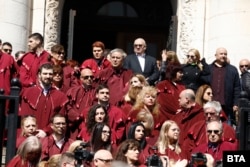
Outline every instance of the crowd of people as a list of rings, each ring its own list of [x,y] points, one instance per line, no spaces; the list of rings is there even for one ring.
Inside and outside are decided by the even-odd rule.
[[[147,46],[146,41],[142,38],[135,39],[133,45],[135,53],[127,54],[122,48],[106,49],[103,42],[97,41],[92,44],[93,57],[80,62],[73,60],[67,60],[64,47],[59,44],[53,45],[50,51],[46,51],[43,47],[43,36],[38,33],[32,33],[28,39],[28,52],[21,51],[12,56],[12,45],[8,42],[1,43],[0,58],[0,88],[4,89],[5,96],[10,94],[10,82],[12,78],[19,78],[21,85],[19,115],[21,122],[20,126],[17,130],[16,148],[17,152],[16,156],[7,163],[6,167],[27,167],[82,166],[105,167],[118,165],[133,167],[153,166],[150,158],[154,155],[160,158],[158,166],[169,167],[184,167],[196,162],[192,159],[194,154],[202,153],[206,160],[203,165],[210,166],[217,166],[222,163],[223,151],[238,150],[238,140],[235,133],[235,127],[238,123],[235,114],[239,111],[238,100],[242,90],[248,92],[250,81],[246,74],[250,72],[250,60],[242,59],[239,63],[241,74],[239,74],[237,68],[229,63],[226,49],[222,47],[218,48],[215,53],[215,59],[213,63],[207,64],[205,59],[197,49],[190,49],[187,53],[185,64],[181,64],[175,52],[163,50],[161,54],[162,60],[158,63],[156,57],[146,54]],[[8,105],[5,112],[8,113]]]

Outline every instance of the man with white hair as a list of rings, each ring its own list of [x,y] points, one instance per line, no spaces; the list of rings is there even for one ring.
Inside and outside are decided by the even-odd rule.
[[[97,151],[94,155],[94,167],[111,167],[111,163],[113,160],[113,158],[111,152],[107,150],[101,149]]]

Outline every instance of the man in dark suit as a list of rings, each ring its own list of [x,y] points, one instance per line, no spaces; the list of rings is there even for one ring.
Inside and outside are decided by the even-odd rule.
[[[124,63],[124,68],[129,69],[130,69],[134,72],[132,73],[138,73],[144,75],[144,76],[150,85],[154,85],[155,81],[157,81],[159,77],[159,71],[157,67],[156,59],[154,57],[150,56],[145,53],[147,47],[146,44],[145,40],[142,38],[137,38],[134,42],[134,54],[131,54],[126,57]]]

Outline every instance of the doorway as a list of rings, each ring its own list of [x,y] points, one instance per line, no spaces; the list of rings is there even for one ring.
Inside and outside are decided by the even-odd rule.
[[[160,0],[156,3],[150,0],[140,0],[129,2],[125,0],[120,1],[102,0],[85,1],[85,5],[81,5],[79,1],[75,0],[65,0],[63,11],[63,15],[61,35],[61,43],[65,46],[67,46],[67,41],[69,13],[70,9],[76,10],[76,13],[74,25],[73,58],[81,64],[86,59],[92,57],[92,43],[98,40],[104,42],[106,48],[110,49],[119,48],[123,49],[128,54],[133,53],[133,42],[136,38],[141,37],[145,39],[147,43],[147,53],[157,58],[160,58],[160,51],[166,48],[166,43],[168,36],[170,20],[171,22],[172,10],[169,0]],[[113,6],[109,3],[114,3]]]

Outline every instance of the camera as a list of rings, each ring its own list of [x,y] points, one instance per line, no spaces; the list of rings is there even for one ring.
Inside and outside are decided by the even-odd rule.
[[[153,154],[148,157],[147,156],[146,164],[147,162],[147,167],[162,167],[163,165],[161,160],[158,154],[158,150],[157,147],[154,146],[148,149],[149,153],[153,151]]]
[[[84,162],[91,162],[94,156],[94,153],[90,152],[88,149],[88,147],[90,147],[89,143],[83,142],[74,150],[74,154],[75,158],[76,159],[78,164],[81,165],[83,161]]]
[[[205,154],[199,152],[199,153],[192,154],[191,157],[191,161],[189,165],[189,167],[195,167],[193,166],[198,167],[206,167],[207,159]]]

